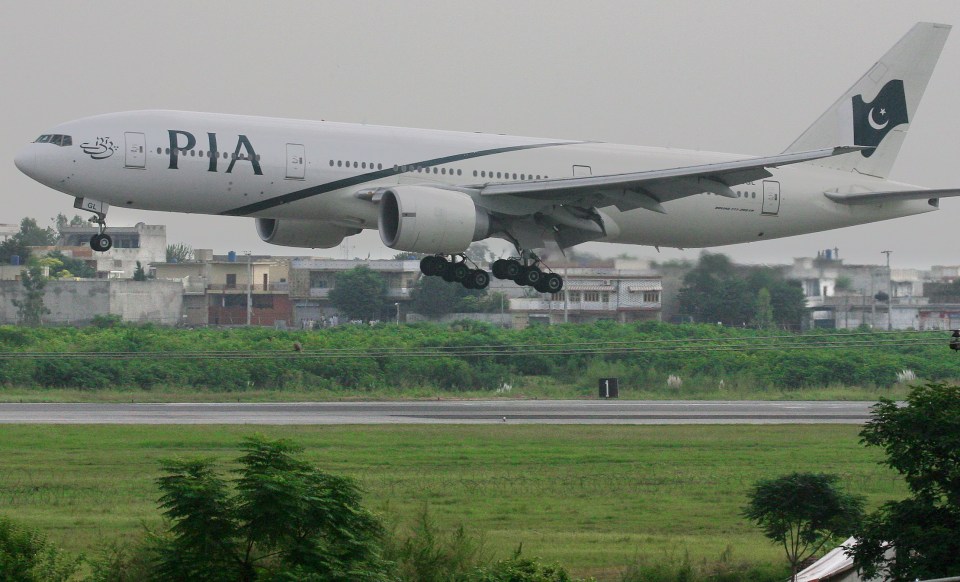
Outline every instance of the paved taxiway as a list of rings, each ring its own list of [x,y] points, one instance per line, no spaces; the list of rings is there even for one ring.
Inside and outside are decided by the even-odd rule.
[[[862,424],[868,420],[871,402],[842,402],[694,401],[406,401],[398,402],[256,403],[82,404],[58,403],[0,403],[0,424],[250,424],[273,425],[397,424],[471,424],[494,423],[543,424],[754,424],[829,423]]]

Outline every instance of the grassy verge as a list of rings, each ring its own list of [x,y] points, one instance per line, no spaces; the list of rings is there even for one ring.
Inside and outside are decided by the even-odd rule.
[[[69,550],[93,553],[107,541],[130,535],[145,525],[158,525],[156,478],[159,458],[198,455],[228,460],[236,456],[236,443],[256,430],[273,437],[289,437],[306,446],[309,459],[326,470],[356,477],[367,492],[367,504],[403,528],[426,504],[439,525],[450,528],[461,522],[471,531],[483,535],[489,555],[504,557],[522,541],[525,554],[562,562],[574,572],[610,579],[636,558],[667,562],[688,553],[692,561],[715,560],[732,549],[733,559],[755,562],[779,562],[782,553],[739,516],[746,489],[757,479],[799,470],[840,473],[847,489],[867,496],[870,507],[905,493],[898,476],[877,464],[881,455],[858,444],[857,427],[846,426],[493,426],[248,427],[234,426],[0,426],[0,511],[41,529]]]
[[[527,377],[506,390],[467,390],[454,392],[429,387],[394,389],[337,390],[292,388],[254,389],[239,391],[219,391],[194,387],[155,387],[148,389],[137,387],[93,389],[0,386],[0,402],[283,402],[334,401],[492,399],[596,399],[596,386],[565,384],[543,377]],[[732,386],[721,389],[716,386],[688,385],[683,389],[648,386],[620,386],[621,400],[816,400],[875,401],[882,397],[898,399],[906,396],[909,387],[900,383],[888,388],[845,386],[834,386],[788,390],[758,386]]]

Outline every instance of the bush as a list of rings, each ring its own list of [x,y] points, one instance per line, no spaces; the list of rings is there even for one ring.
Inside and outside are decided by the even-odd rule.
[[[0,579],[21,582],[57,582],[69,580],[78,570],[82,558],[70,559],[58,548],[49,543],[43,535],[17,524],[5,517],[0,517]]]

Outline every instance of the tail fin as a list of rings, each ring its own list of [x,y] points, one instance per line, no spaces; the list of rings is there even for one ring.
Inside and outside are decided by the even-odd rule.
[[[859,152],[813,161],[808,163],[839,170],[854,171],[883,178],[887,177],[896,158],[951,28],[950,24],[918,23],[894,46],[849,90],[793,143],[784,152],[788,153],[844,145],[870,146]]]

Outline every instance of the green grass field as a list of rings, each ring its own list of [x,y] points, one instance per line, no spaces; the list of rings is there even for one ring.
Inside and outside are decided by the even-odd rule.
[[[899,476],[878,464],[882,454],[858,445],[858,427],[831,425],[781,426],[402,426],[270,427],[210,426],[0,426],[0,512],[39,529],[70,551],[93,554],[105,543],[159,523],[155,485],[160,457],[212,456],[226,463],[238,455],[236,446],[242,437],[259,431],[271,437],[288,437],[305,446],[308,458],[327,471],[356,477],[366,491],[366,504],[382,514],[388,523],[409,523],[425,503],[440,526],[451,527],[462,522],[469,531],[483,535],[489,556],[504,557],[522,541],[525,554],[560,561],[576,574],[612,579],[632,559],[669,560],[688,553],[693,560],[715,560],[730,546],[735,560],[772,563],[782,561],[782,552],[738,515],[748,487],[757,479],[797,471],[823,471],[841,474],[845,488],[867,496],[869,508],[906,493]]]

